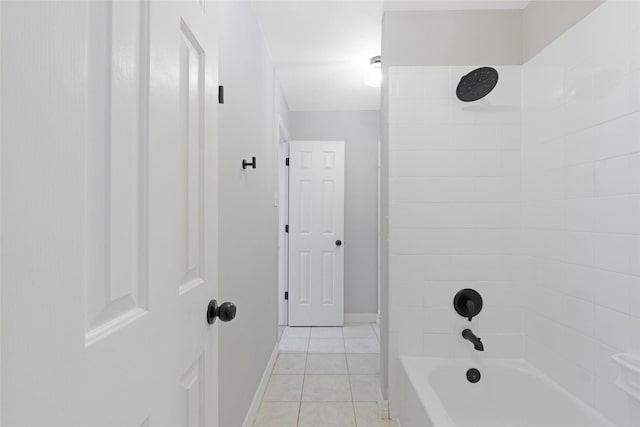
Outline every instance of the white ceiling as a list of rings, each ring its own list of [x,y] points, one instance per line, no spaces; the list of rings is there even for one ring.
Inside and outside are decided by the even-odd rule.
[[[380,89],[364,85],[364,80],[370,58],[381,53],[381,24],[384,11],[400,10],[487,9],[523,9],[530,0],[253,0],[253,7],[271,53],[277,75],[291,111],[326,111],[375,110],[379,108]]]

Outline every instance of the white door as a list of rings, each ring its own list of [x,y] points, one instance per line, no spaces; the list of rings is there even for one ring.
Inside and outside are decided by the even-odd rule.
[[[339,141],[291,141],[290,146],[290,168],[289,277],[289,326],[342,326],[344,322],[344,150],[344,143]]]
[[[205,319],[208,303],[217,293],[217,197],[216,192],[217,108],[217,62],[214,2],[190,1],[63,1],[1,2],[2,180],[2,426],[90,427],[217,427],[217,324],[210,327]]]

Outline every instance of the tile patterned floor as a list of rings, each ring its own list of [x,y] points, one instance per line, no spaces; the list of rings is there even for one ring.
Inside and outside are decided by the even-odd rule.
[[[379,330],[377,325],[361,324],[335,328],[321,327],[307,328],[297,327],[285,328],[280,344],[280,352],[264,396],[254,427],[397,427],[394,421],[379,419],[377,402],[379,398]]]

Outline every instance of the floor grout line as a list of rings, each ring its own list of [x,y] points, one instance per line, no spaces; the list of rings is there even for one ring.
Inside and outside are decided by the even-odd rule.
[[[357,427],[357,419],[353,395],[353,390],[351,381],[351,377],[349,374],[347,375],[348,379],[351,397],[351,403],[354,420],[354,423],[355,427]],[[345,353],[345,357],[346,359],[346,355]],[[347,370],[348,372],[348,367]]]
[[[304,390],[305,377],[306,369],[308,361],[308,347],[307,349],[307,353],[305,353],[305,361],[303,371],[303,379],[301,391],[300,396],[300,401],[298,405],[298,415],[296,423],[296,427],[299,427],[301,414],[302,404],[302,398]]]

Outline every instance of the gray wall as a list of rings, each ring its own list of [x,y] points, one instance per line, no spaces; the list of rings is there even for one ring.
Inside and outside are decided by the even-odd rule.
[[[219,275],[220,291],[217,299],[233,301],[238,305],[238,314],[233,322],[219,326],[220,426],[229,427],[241,426],[276,342],[277,316],[277,209],[274,205],[274,193],[277,189],[275,117],[279,109],[283,120],[287,120],[286,105],[276,83],[270,56],[248,2],[221,2],[219,8],[220,36],[220,82],[225,88],[225,104],[220,106],[219,151]],[[242,170],[241,160],[257,156],[257,169]]]
[[[522,54],[521,39],[522,27],[521,10],[466,10],[464,11],[434,11],[386,12],[383,21],[382,56],[384,66],[405,65],[467,65],[471,64],[518,65],[522,64]]]
[[[522,15],[523,33],[523,62],[526,62],[563,34],[605,1],[603,0],[559,0],[553,1],[533,0],[523,11]]]
[[[377,313],[377,256],[377,214],[378,198],[377,194],[378,170],[378,127],[379,111],[328,112],[291,112],[289,128],[291,140],[341,140],[345,142],[345,313]]]
[[[410,11],[386,12],[384,16],[382,47],[383,66],[467,65],[471,64],[518,65],[525,63],[603,3],[606,0],[532,0],[524,10],[471,10],[441,11]]]

